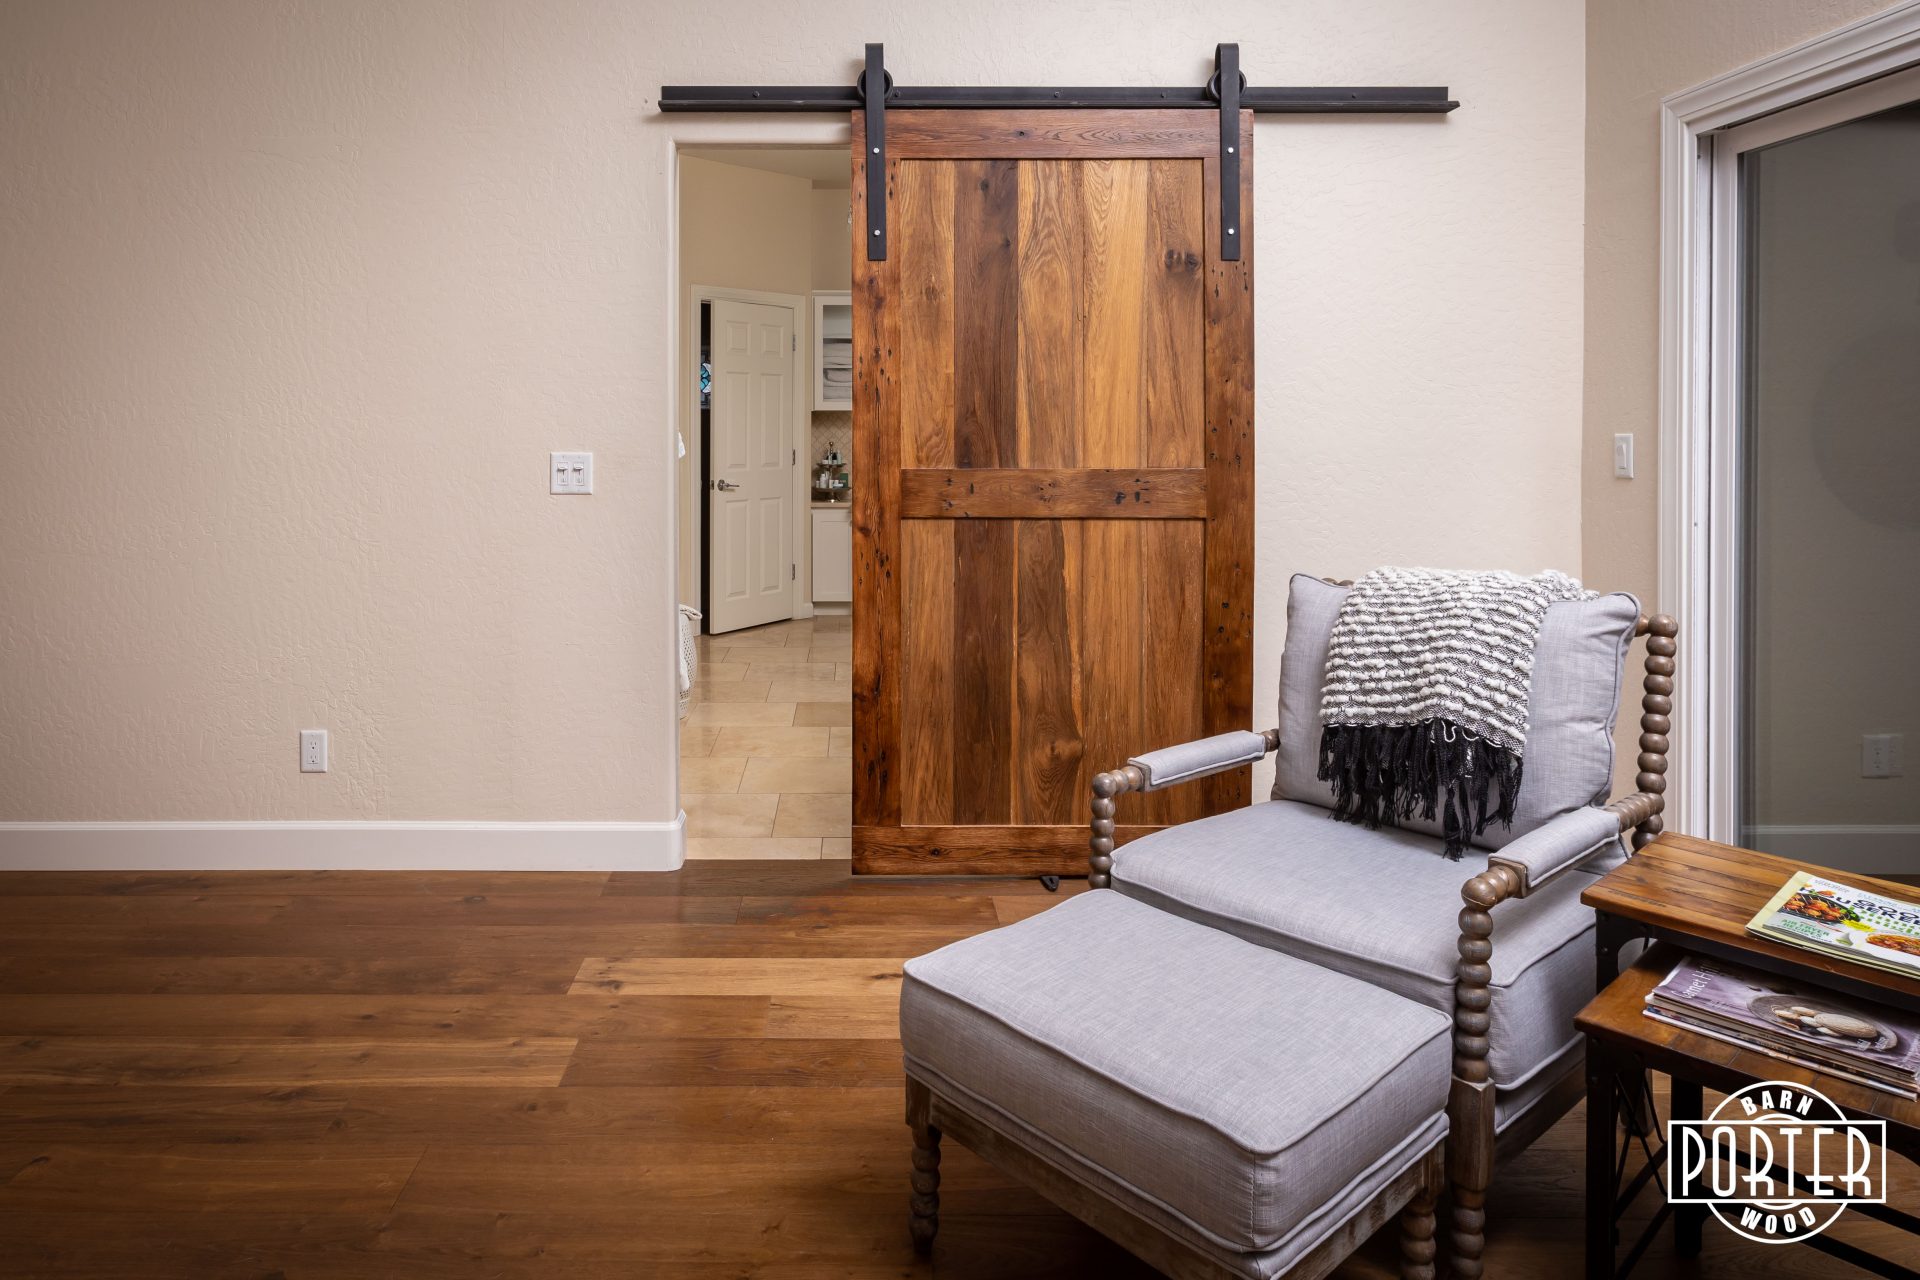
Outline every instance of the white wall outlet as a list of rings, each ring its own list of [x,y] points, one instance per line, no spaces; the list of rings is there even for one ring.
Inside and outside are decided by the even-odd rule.
[[[1862,747],[1861,776],[1867,778],[1890,778],[1903,776],[1903,734],[1895,733],[1863,734]]]
[[[589,494],[593,493],[593,454],[589,452],[552,452],[550,456],[550,493],[558,495]]]
[[[1613,474],[1615,478],[1630,479],[1634,478],[1634,436],[1630,433],[1616,433],[1613,438]]]
[[[300,771],[304,773],[324,773],[328,771],[328,732],[322,728],[300,731]]]

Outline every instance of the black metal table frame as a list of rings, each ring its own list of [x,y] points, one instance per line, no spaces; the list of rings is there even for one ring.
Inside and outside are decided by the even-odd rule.
[[[1676,1074],[1670,1067],[1652,1068],[1632,1052],[1591,1033],[1586,1038],[1587,1105],[1585,1227],[1585,1273],[1587,1280],[1625,1280],[1669,1220],[1674,1224],[1676,1254],[1683,1259],[1699,1256],[1708,1209],[1704,1204],[1672,1204],[1664,1185],[1665,1146],[1648,1072],[1663,1069],[1670,1079],[1670,1119],[1704,1119],[1704,1090],[1711,1081]],[[1630,943],[1667,941],[1695,953],[1722,954],[1725,949],[1708,945],[1696,936],[1670,932],[1604,912],[1596,912],[1596,991],[1603,990],[1620,975],[1619,956]],[[1823,1233],[1781,1247],[1805,1246],[1890,1280],[1920,1280],[1920,1272]],[[1650,1184],[1661,1188],[1663,1202],[1620,1260],[1618,1253],[1620,1219]],[[1920,1218],[1883,1205],[1855,1204],[1851,1209],[1920,1237]],[[1809,970],[1775,964],[1743,951],[1723,957],[1806,980]],[[1872,991],[1866,998],[1889,1004],[1885,989],[1841,980],[1831,984],[1853,992]],[[1644,1155],[1645,1163],[1629,1179],[1626,1166],[1636,1143]]]

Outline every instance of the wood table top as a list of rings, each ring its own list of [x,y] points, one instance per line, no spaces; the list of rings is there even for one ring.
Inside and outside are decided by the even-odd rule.
[[[1920,1010],[1920,980],[1748,934],[1745,926],[1796,872],[1808,871],[1834,881],[1911,902],[1920,896],[1914,887],[1847,872],[1803,865],[1767,854],[1669,832],[1649,844],[1582,893],[1582,901],[1596,910],[1644,924],[1660,936],[1762,969],[1836,987],[1907,1010]]]
[[[1646,996],[1662,981],[1682,955],[1681,947],[1663,943],[1651,949],[1584,1008],[1575,1021],[1581,1031],[1629,1049],[1648,1065],[1729,1092],[1754,1079],[1809,1085],[1851,1113],[1888,1120],[1911,1130],[1920,1128],[1920,1102],[1851,1082],[1645,1016],[1643,1012]],[[1904,1135],[1889,1137],[1895,1150],[1913,1150],[1915,1145]]]

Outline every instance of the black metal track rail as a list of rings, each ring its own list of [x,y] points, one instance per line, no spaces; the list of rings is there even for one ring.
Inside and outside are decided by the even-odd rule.
[[[1225,261],[1239,261],[1244,240],[1240,202],[1240,109],[1269,114],[1441,114],[1457,108],[1446,87],[1300,88],[1249,88],[1240,70],[1238,44],[1217,45],[1214,75],[1204,87],[1176,89],[1084,88],[901,88],[885,69],[883,45],[873,42],[865,46],[864,69],[855,86],[663,86],[658,104],[661,112],[835,112],[865,109],[863,144],[866,176],[867,258],[876,262],[887,258],[886,163],[886,112],[904,109],[1208,109],[1218,111],[1221,188],[1220,258]]]
[[[1093,109],[1218,108],[1220,102],[1207,88],[1041,87],[897,87],[889,90],[884,103],[890,109],[959,109],[1056,108]],[[1259,114],[1444,114],[1460,107],[1445,86],[1429,87],[1248,87],[1241,90],[1239,106]],[[663,112],[851,112],[865,105],[859,88],[847,86],[668,86],[662,87],[658,107]]]

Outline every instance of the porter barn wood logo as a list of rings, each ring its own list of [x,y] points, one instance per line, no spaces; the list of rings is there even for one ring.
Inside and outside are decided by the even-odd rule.
[[[1834,1222],[1848,1204],[1885,1203],[1885,1121],[1850,1120],[1826,1096],[1806,1086],[1762,1081],[1729,1095],[1707,1119],[1669,1121],[1666,1172],[1669,1197],[1674,1204],[1705,1204],[1724,1225],[1745,1238],[1764,1243],[1789,1243],[1816,1235]]]

